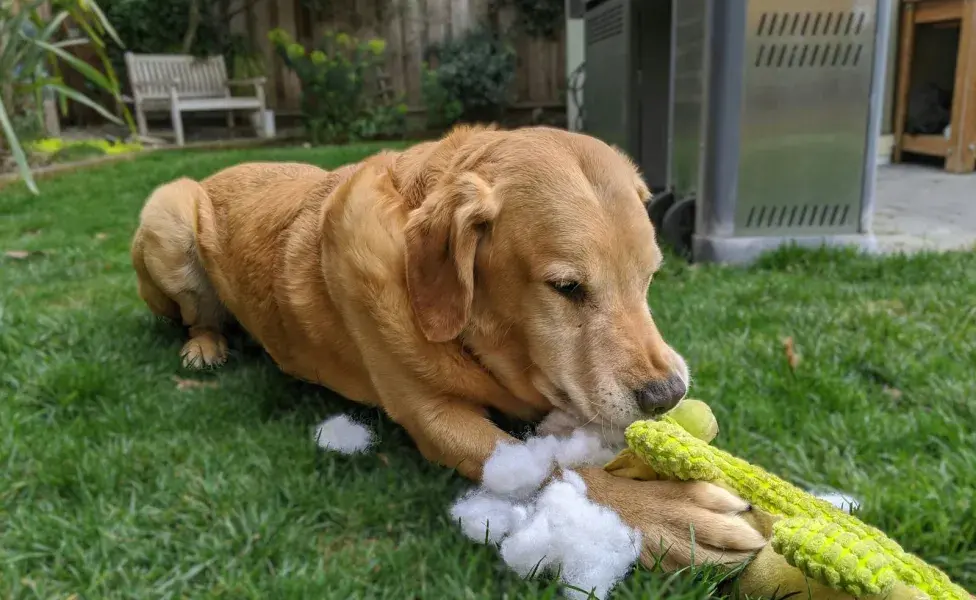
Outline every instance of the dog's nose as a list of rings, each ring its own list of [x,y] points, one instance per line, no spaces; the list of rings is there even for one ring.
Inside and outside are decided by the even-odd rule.
[[[637,403],[641,411],[649,416],[657,416],[675,407],[687,392],[687,386],[683,379],[675,374],[666,379],[650,381],[635,391]]]

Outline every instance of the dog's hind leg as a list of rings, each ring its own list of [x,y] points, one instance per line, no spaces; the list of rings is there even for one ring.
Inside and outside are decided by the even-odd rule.
[[[227,358],[227,343],[222,331],[228,316],[204,270],[197,251],[194,227],[198,196],[207,194],[197,182],[183,178],[160,186],[152,193],[142,211],[138,230],[132,243],[132,259],[137,274],[139,294],[155,314],[175,320],[179,318],[189,331],[189,339],[181,350],[182,364],[188,368],[203,368],[222,364]]]
[[[195,289],[181,292],[177,298],[184,324],[189,327],[189,339],[184,345],[181,351],[182,362],[185,367],[197,369],[216,366],[225,363],[228,351],[227,342],[222,330],[227,321],[226,312],[207,279],[199,280]]]

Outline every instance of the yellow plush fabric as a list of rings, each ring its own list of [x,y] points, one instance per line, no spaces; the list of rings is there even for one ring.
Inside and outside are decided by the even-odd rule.
[[[673,413],[658,421],[642,421],[632,424],[625,433],[629,447],[605,467],[614,475],[644,480],[665,478],[679,480],[707,481],[722,486],[750,502],[756,509],[751,516],[753,526],[767,537],[771,542],[745,570],[739,580],[739,589],[754,596],[797,591],[816,599],[833,600],[837,599],[883,597],[893,600],[970,600],[970,595],[939,570],[907,552],[877,529],[756,466],[707,444],[718,431],[711,412],[704,403],[695,401],[684,407],[685,401]]]

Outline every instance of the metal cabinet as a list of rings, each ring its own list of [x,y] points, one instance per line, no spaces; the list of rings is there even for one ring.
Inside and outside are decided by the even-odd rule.
[[[876,168],[875,148],[880,130],[890,3],[884,0],[596,0],[586,4],[586,131],[632,152],[658,194],[649,211],[663,238],[695,259],[747,263],[763,251],[784,244],[874,246],[871,226]]]

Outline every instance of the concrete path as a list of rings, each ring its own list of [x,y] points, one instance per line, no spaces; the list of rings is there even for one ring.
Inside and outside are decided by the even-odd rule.
[[[947,173],[934,167],[905,164],[879,166],[875,213],[873,228],[878,240],[879,250],[887,252],[934,250],[976,249],[976,175],[957,175]]]

